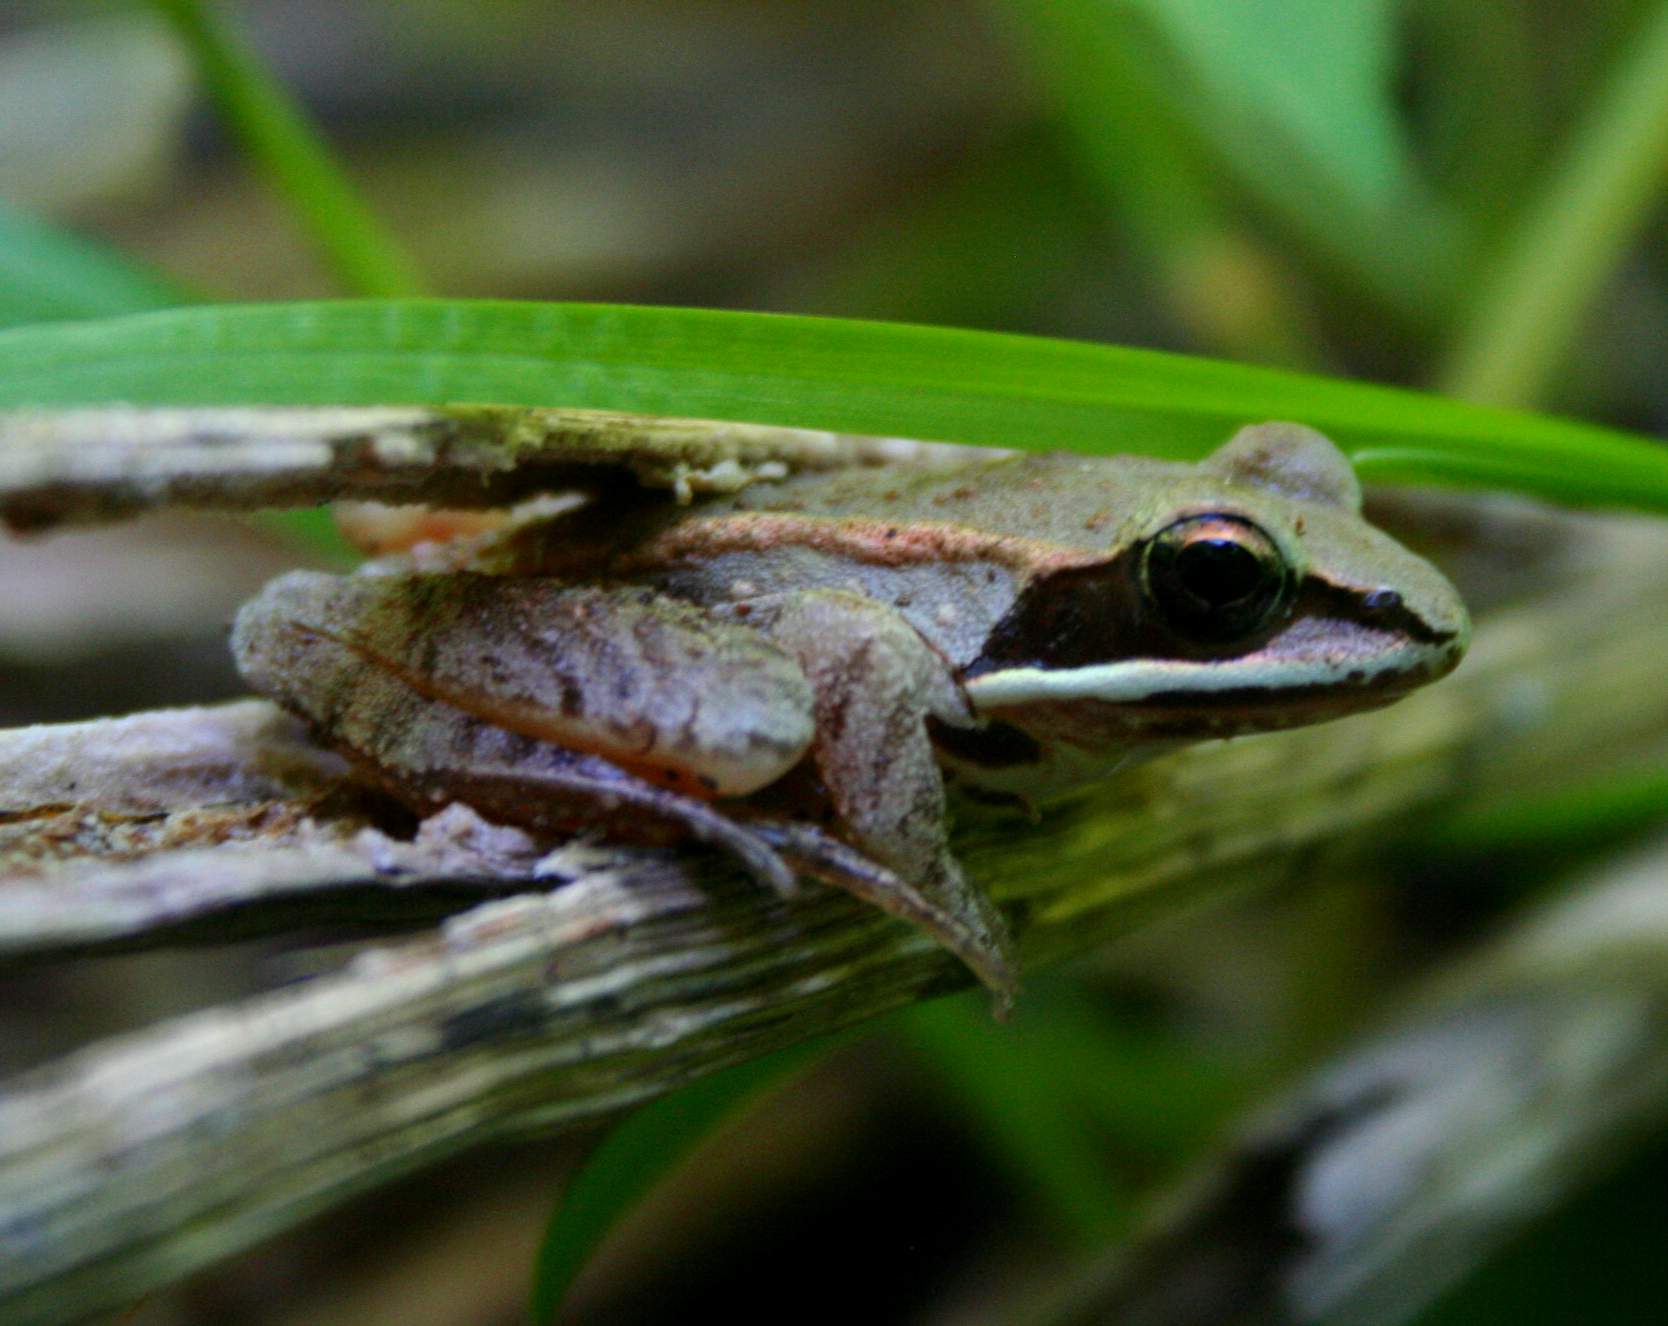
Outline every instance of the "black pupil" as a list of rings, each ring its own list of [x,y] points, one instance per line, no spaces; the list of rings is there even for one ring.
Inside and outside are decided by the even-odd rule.
[[[1221,514],[1185,518],[1160,531],[1147,542],[1142,564],[1143,587],[1150,607],[1181,637],[1203,645],[1217,645],[1251,636],[1267,625],[1285,601],[1290,587],[1286,564],[1276,545],[1261,529],[1240,517]]]
[[[1267,579],[1264,567],[1255,554],[1231,539],[1204,537],[1189,542],[1177,553],[1175,570],[1178,578],[1187,591],[1203,602],[1220,606],[1230,605],[1251,595]]]

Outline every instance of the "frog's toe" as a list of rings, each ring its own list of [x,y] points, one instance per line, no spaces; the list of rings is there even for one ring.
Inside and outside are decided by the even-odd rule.
[[[996,908],[963,877],[953,861],[946,861],[946,876],[941,886],[932,890],[939,898],[816,825],[790,821],[755,821],[751,827],[763,839],[810,874],[919,927],[965,965],[978,980],[992,991],[997,1017],[1006,1016],[1019,989],[1017,969],[1005,923]]]

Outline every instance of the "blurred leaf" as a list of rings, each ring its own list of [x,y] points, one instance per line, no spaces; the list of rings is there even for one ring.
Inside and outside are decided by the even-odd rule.
[[[1644,14],[1635,40],[1625,45],[1546,178],[1539,196],[1532,199],[1481,276],[1473,307],[1440,379],[1452,394],[1499,404],[1534,404],[1571,348],[1599,286],[1610,277],[1653,203],[1661,199],[1668,166],[1668,3],[1656,3]]]
[[[1535,40],[1538,18],[1522,0],[1469,0],[1464,6],[1430,2],[1411,6],[1415,36],[1405,59],[1413,72],[1409,118],[1416,122],[1425,166],[1444,194],[1460,203],[1482,228],[1497,228],[1504,214],[1517,204],[1540,161],[1544,130],[1559,112],[1552,99],[1539,95],[1544,72],[1537,66]],[[1463,76],[1447,76],[1445,71],[1462,71]]]
[[[205,85],[234,134],[277,193],[297,211],[349,293],[392,296],[420,294],[423,284],[400,244],[381,225],[299,107],[207,0],[150,0],[154,8],[168,20],[192,54]]]
[[[1164,266],[1176,261],[1190,246],[1223,226],[1216,186],[1189,133],[1162,92],[1163,82],[1130,41],[1128,26],[1110,0],[1002,0],[998,7],[1028,58],[1032,71],[1059,109],[1069,143],[1090,168],[1091,180],[1131,227],[1144,248]]]
[[[1617,1172],[1591,1175],[1592,1186],[1557,1210],[1546,1212],[1528,1229],[1496,1252],[1475,1272],[1414,1319],[1417,1326],[1643,1326],[1668,1320],[1668,1278],[1663,1275],[1663,1221],[1668,1212],[1668,1138],[1657,1136]],[[1538,1204],[1537,1194],[1516,1197],[1525,1204]]]
[[[1225,158],[1245,160],[1265,171],[1278,161],[1301,162],[1321,188],[1337,192],[1352,211],[1379,212],[1416,191],[1416,176],[1393,100],[1394,42],[1399,0],[1110,0],[1144,12],[1202,95],[1196,109],[1205,130],[1223,146]]]
[[[936,1068],[946,1093],[971,1125],[969,1131],[1020,1191],[1029,1194],[1060,1230],[1087,1248],[1103,1242],[1129,1217],[1131,1195],[1128,1184],[1112,1169],[1110,1152],[1090,1127],[1087,1115],[1068,1088],[1073,1079],[1064,1066],[1038,1051],[1027,1030],[992,1025],[986,1007],[955,999],[921,1006],[903,1024],[911,1054]]]
[[[589,1257],[623,1216],[661,1180],[677,1168],[719,1126],[742,1110],[758,1095],[800,1071],[839,1041],[823,1041],[803,1045],[742,1063],[695,1082],[636,1110],[614,1129],[591,1155],[563,1192],[537,1253],[530,1307],[531,1319],[540,1326],[555,1321],[564,1296]]]
[[[1100,3],[1057,3],[1053,0],[1004,0],[1014,34],[1058,108],[1066,141],[1087,168],[1086,177],[1110,212],[1133,237],[1141,264],[1150,271],[1193,344],[1233,357],[1297,365],[1314,360],[1310,312],[1274,275],[1271,262],[1253,248],[1225,206],[1219,172],[1172,104],[1167,80]]]
[[[1175,1164],[1242,1100],[1245,1085],[1229,1071],[1148,1028],[1119,1025],[1076,993],[1030,990],[1013,1027],[993,1022],[982,1002],[958,999],[917,1006],[902,1019],[901,1030],[913,1056],[937,1067],[945,1096],[973,1125],[970,1132],[1020,1189],[1029,1193],[1060,1229],[1090,1247],[1102,1243],[1133,1214],[1137,1192],[1128,1161],[1144,1179]]]
[[[1064,997],[1058,988],[1032,1000],[1038,1017],[1024,1029],[1029,1054],[1038,1066],[1052,1063],[1062,1093],[1082,1102],[1097,1124],[1125,1150],[1144,1152],[1148,1160],[1166,1166],[1183,1158],[1218,1126],[1249,1090],[1248,1076],[1225,1053],[1201,1051],[1159,1024],[1127,1017],[1115,1020],[1104,1006],[1090,1002],[1073,986]]]
[[[1365,478],[1517,489],[1552,500],[1668,510],[1668,450],[1620,432],[1566,420],[1461,403],[1415,392],[1138,349],[951,329],[721,311],[623,306],[438,300],[220,306],[0,331],[0,407],[111,403],[328,404],[485,403],[607,408],[1021,447],[1198,456],[1248,421],[1293,418],[1326,430],[1354,455]]]
[[[951,174],[859,226],[836,253],[788,290],[785,301],[799,311],[982,327],[1015,326],[1033,320],[1089,253],[1099,217],[1074,194],[1072,172],[1053,142],[1032,133],[977,156],[969,167]]]
[[[1548,793],[1481,798],[1422,829],[1417,840],[1419,847],[1442,852],[1540,854],[1552,850],[1600,845],[1668,820],[1668,768],[1646,768],[1612,773]]]
[[[1210,172],[1226,171],[1319,254],[1341,265],[1380,300],[1409,320],[1428,321],[1450,296],[1457,234],[1417,174],[1396,105],[1394,85],[1398,0],[1048,0],[1001,0],[1001,8],[1027,29],[1036,77],[1054,94],[1088,159],[1114,196],[1149,195],[1150,226],[1174,225],[1186,237],[1215,209],[1213,180],[1190,163],[1176,120],[1211,147]],[[1158,187],[1166,176],[1176,188]]]
[[[108,247],[22,215],[0,202],[0,327],[146,311],[193,302],[185,288],[127,258]]]

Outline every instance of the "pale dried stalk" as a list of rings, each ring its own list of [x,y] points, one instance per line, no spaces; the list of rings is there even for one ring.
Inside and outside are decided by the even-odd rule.
[[[21,530],[108,520],[148,508],[187,506],[250,510],[275,505],[306,505],[342,497],[463,507],[497,506],[518,497],[561,490],[573,482],[632,474],[645,485],[675,489],[679,494],[736,489],[752,479],[801,470],[905,460],[942,461],[964,452],[963,448],[772,426],[579,409],[500,407],[246,407],[213,408],[94,408],[42,411],[0,411],[0,522]]]
[[[0,1101],[0,1320],[45,1324],[117,1306],[365,1189],[491,1137],[591,1123],[725,1064],[836,1029],[967,979],[917,933],[822,889],[789,907],[702,856],[570,850],[541,867],[563,887],[487,903],[420,939],[389,947],[307,985],[143,1030],[12,1081]],[[1391,710],[1344,724],[1193,752],[1146,769],[1035,827],[966,816],[957,849],[1014,912],[1028,966],[1080,951],[1186,899],[1234,887],[1256,857],[1348,839],[1420,805],[1571,764],[1587,753],[1649,749],[1668,733],[1668,700],[1657,661],[1668,654],[1668,566],[1662,529],[1634,526],[1590,543],[1590,562],[1483,629],[1472,658],[1454,679]],[[414,844],[397,844],[351,819],[308,830],[286,820],[270,845],[167,836],[162,849],[92,869],[73,851],[56,863],[16,849],[0,897],[16,897],[14,953],[141,938],[240,901],[289,900],[333,870],[364,886],[399,884],[414,902],[435,886],[530,879],[535,851],[457,811]],[[295,759],[295,733],[254,705],[145,719],[209,753],[233,751],[254,732],[291,753],[252,777],[249,794],[314,793],[325,770]],[[178,807],[246,777],[242,754],[204,759]],[[111,805],[135,794],[132,765],[110,773],[113,726],[92,726],[78,740],[104,753]],[[64,742],[66,732],[0,735],[0,767],[16,772],[19,743]],[[36,768],[26,789],[36,807],[77,798]],[[107,833],[91,831],[89,852],[111,851]],[[267,848],[289,867],[261,876]]]

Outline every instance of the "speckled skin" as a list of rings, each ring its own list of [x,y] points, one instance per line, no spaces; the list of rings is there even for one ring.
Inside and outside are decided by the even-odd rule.
[[[1346,461],[1324,437],[1291,424],[1247,428],[1201,465],[1067,455],[1004,456],[943,469],[864,470],[804,475],[684,507],[610,489],[577,514],[514,529],[471,551],[463,575],[287,576],[243,611],[233,645],[246,674],[407,798],[425,806],[473,796],[469,724],[566,754],[544,781],[561,812],[536,807],[540,777],[522,776],[518,796],[489,795],[490,813],[538,827],[593,822],[588,795],[621,832],[620,806],[718,842],[712,798],[748,797],[727,814],[751,833],[754,856],[778,854],[924,926],[999,992],[1015,980],[1001,917],[963,876],[947,847],[944,774],[974,789],[1029,799],[1104,773],[1133,754],[1187,740],[1295,725],[1381,704],[1452,668],[1467,642],[1465,609],[1438,572],[1359,519],[1360,494]],[[1146,541],[1181,518],[1223,513],[1262,531],[1290,579],[1280,612],[1240,638],[1186,639],[1154,608],[1139,567]],[[796,826],[780,807],[804,805],[806,788],[827,819],[825,831]],[[780,885],[786,867],[754,868]]]

